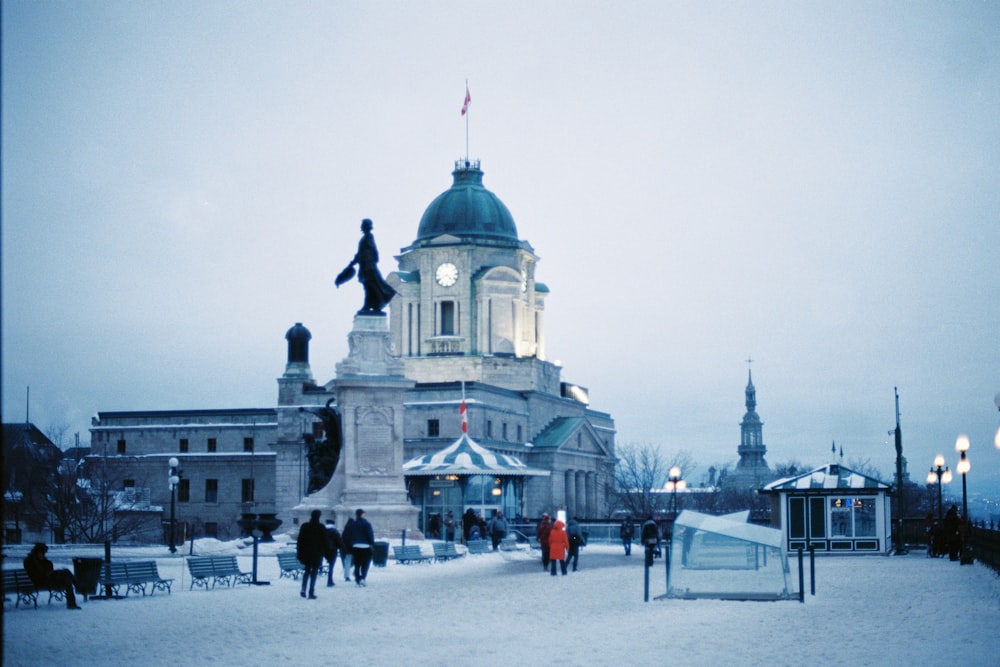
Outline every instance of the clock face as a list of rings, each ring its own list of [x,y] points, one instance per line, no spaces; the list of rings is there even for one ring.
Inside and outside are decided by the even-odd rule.
[[[455,265],[451,263],[443,263],[437,267],[435,275],[437,282],[442,286],[449,287],[455,284],[458,276],[458,271]]]

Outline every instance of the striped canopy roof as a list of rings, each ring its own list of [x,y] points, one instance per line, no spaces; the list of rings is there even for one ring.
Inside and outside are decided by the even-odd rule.
[[[869,489],[886,490],[890,486],[878,480],[856,472],[838,464],[830,464],[798,475],[773,481],[765,486],[761,491],[768,492],[795,491],[800,490],[828,490],[839,491]]]
[[[494,453],[475,442],[464,433],[455,443],[436,453],[412,459],[403,465],[404,475],[417,476],[428,476],[452,474],[461,475],[539,476],[550,475],[549,471],[529,468],[518,457]]]

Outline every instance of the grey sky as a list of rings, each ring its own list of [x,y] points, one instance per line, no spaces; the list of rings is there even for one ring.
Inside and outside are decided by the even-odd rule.
[[[273,406],[285,358],[284,331],[299,320],[312,330],[311,363],[318,381],[332,379],[362,294],[356,283],[334,290],[332,279],[354,253],[360,218],[373,218],[385,274],[394,269],[393,254],[413,240],[424,207],[451,184],[452,161],[465,155],[465,123],[458,111],[470,80],[470,157],[482,159],[486,186],[502,199],[541,258],[536,277],[552,289],[546,312],[548,358],[563,361],[565,379],[590,387],[594,406],[616,417],[620,443],[660,443],[666,452],[691,451],[699,481],[710,464],[734,463],[750,355],[770,462],[826,463],[834,440],[850,460],[868,460],[889,475],[893,467],[894,386],[899,386],[906,457],[917,481],[939,451],[955,466],[954,439],[962,431],[972,438],[970,491],[1000,484],[1000,452],[993,448],[1000,378],[1000,3],[466,2],[13,2],[3,3],[3,419],[24,419],[26,386],[31,385],[31,419],[43,427],[62,422],[85,437],[90,415],[100,410]]]

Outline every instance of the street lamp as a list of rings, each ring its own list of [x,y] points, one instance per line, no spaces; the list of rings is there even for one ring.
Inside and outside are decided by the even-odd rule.
[[[169,471],[168,481],[171,495],[170,502],[170,540],[169,551],[176,554],[175,537],[175,528],[176,524],[175,509],[176,487],[180,480],[178,468],[179,464],[179,460],[175,457],[171,457],[168,461]]]
[[[960,454],[960,459],[956,469],[962,476],[962,497],[963,501],[962,512],[962,523],[961,527],[962,543],[961,564],[972,564],[971,558],[966,556],[966,541],[968,535],[969,523],[967,500],[966,476],[971,468],[971,463],[965,454],[971,445],[968,436],[962,434],[957,437],[955,448]]]
[[[994,443],[996,448],[1000,450],[1000,427],[999,425],[994,438]],[[1000,409],[1000,392],[998,392],[995,397],[994,401],[999,411]]]
[[[677,509],[677,504],[676,495],[677,491],[683,491],[686,487],[686,481],[681,476],[681,471],[680,467],[675,465],[670,468],[668,472],[668,481],[664,484],[664,489],[672,493],[672,514],[676,519]]]
[[[938,520],[940,524],[943,520],[942,509],[942,483],[950,483],[952,479],[952,475],[948,467],[944,466],[945,460],[943,455],[939,454],[934,458],[934,467],[931,468],[926,480],[928,485],[937,483],[938,489]]]

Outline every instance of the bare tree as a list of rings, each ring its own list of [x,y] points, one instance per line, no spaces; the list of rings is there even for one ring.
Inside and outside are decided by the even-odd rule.
[[[634,517],[644,517],[665,511],[666,500],[662,491],[671,467],[676,465],[680,467],[683,474],[692,474],[696,466],[689,452],[681,451],[668,460],[662,453],[659,447],[649,444],[623,444],[618,447],[618,460],[615,470],[615,486],[614,493],[617,509],[628,513]]]

